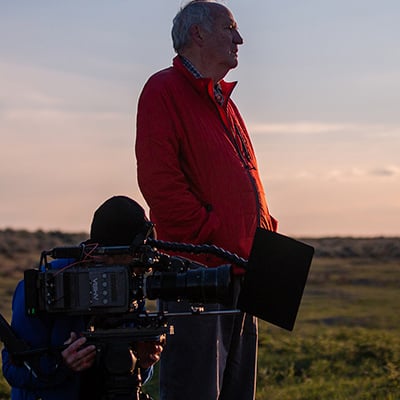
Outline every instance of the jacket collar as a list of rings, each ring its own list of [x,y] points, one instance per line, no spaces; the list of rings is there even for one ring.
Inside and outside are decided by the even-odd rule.
[[[214,102],[214,89],[212,80],[209,78],[197,78],[184,66],[180,57],[176,56],[173,60],[173,67],[185,76],[197,90],[201,93],[207,92]],[[236,81],[232,82],[227,82],[222,79],[219,83],[221,88],[222,94],[224,97],[225,101],[224,105],[226,105],[237,83]]]

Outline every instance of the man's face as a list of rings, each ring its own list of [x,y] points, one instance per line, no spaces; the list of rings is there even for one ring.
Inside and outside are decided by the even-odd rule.
[[[216,16],[214,24],[211,32],[203,32],[207,40],[205,42],[209,61],[214,65],[225,68],[227,73],[230,69],[235,68],[238,64],[238,45],[242,44],[243,40],[238,31],[238,28],[233,16],[228,9],[218,4],[214,11]]]

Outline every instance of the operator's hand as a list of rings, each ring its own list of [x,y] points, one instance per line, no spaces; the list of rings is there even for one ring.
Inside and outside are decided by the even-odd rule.
[[[137,348],[138,366],[142,368],[149,368],[159,361],[161,356],[161,353],[163,349],[163,346],[165,339],[161,337],[159,341],[149,341],[137,342]]]
[[[61,354],[64,362],[67,367],[76,372],[79,372],[87,369],[93,365],[96,355],[96,348],[94,345],[84,346],[87,339],[84,337],[77,338],[76,332],[71,332],[69,339],[63,343],[69,345]]]

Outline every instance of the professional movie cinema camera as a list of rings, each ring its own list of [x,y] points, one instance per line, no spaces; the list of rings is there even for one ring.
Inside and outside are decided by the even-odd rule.
[[[131,246],[99,246],[91,244],[69,247],[57,247],[41,253],[40,268],[24,272],[26,311],[30,316],[42,314],[80,316],[88,319],[87,329],[83,334],[91,344],[95,344],[99,355],[98,362],[104,373],[105,388],[104,399],[149,399],[141,390],[140,375],[131,342],[156,341],[170,333],[171,327],[168,321],[170,317],[197,317],[207,314],[202,305],[209,303],[219,303],[225,305],[225,309],[216,313],[235,313],[242,310],[285,329],[292,331],[313,256],[313,247],[279,234],[259,228],[255,235],[252,250],[248,261],[215,246],[174,243],[159,241],[147,236],[138,235]],[[187,313],[145,312],[142,305],[146,299],[172,301],[188,300],[193,306]],[[26,361],[32,357],[32,351],[15,338],[11,329],[3,318],[0,322],[1,337],[9,351]],[[210,253],[226,260],[227,264],[212,268],[208,268],[186,257],[168,255],[160,250],[181,254]],[[242,267],[245,271],[237,304],[233,304],[232,283],[232,264]],[[60,269],[53,268],[48,259],[69,259],[72,261]],[[128,262],[108,264],[104,262],[105,257],[122,258]]]

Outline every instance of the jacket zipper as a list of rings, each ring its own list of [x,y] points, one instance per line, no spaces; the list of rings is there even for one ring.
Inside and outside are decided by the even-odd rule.
[[[239,129],[235,123],[233,123],[237,134],[241,141],[243,147],[244,155],[242,153],[237,142],[227,126],[224,123],[221,117],[220,118],[221,122],[224,128],[238,155],[245,169],[253,189],[254,194],[256,202],[257,221],[257,225],[260,226],[261,222],[260,202],[260,198],[257,190],[257,186],[253,177],[250,172],[251,169],[256,169],[252,166],[250,164],[251,159],[249,151],[239,130]]]

